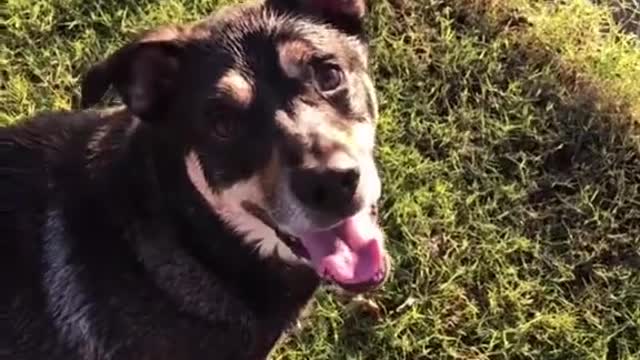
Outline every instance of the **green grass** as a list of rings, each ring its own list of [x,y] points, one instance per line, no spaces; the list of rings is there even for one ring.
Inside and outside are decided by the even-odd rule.
[[[376,0],[369,25],[374,39],[374,64],[382,111],[379,155],[385,182],[383,219],[396,269],[388,286],[368,299],[379,311],[322,292],[302,327],[277,349],[274,359],[640,359],[640,149],[637,129],[640,118],[640,43],[631,35],[629,23],[619,27],[614,19],[628,19],[605,6],[621,0],[598,1],[596,6],[585,1],[501,0]],[[170,21],[188,21],[214,10],[221,1],[212,0],[123,1],[49,0],[8,0],[0,16],[0,122],[12,122],[43,109],[72,107],[77,101],[79,75],[89,64],[116,48],[135,31]]]

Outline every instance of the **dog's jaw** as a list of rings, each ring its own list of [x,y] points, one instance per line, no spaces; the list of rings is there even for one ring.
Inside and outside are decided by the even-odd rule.
[[[241,204],[247,200],[264,208],[265,197],[261,190],[259,179],[255,176],[245,181],[239,182],[228,188],[215,192],[211,188],[205,175],[198,155],[192,149],[185,158],[185,164],[188,178],[193,186],[215,214],[248,243],[257,245],[259,255],[264,258],[276,255],[289,262],[300,261],[283,241],[279,239],[274,229],[249,212]]]

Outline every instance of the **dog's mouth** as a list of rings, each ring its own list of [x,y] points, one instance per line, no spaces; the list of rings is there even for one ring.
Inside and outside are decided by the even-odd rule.
[[[342,221],[337,225],[327,230],[311,231],[295,236],[283,232],[263,209],[254,204],[244,202],[243,207],[273,229],[294,254],[309,261],[319,276],[323,279],[334,283],[349,292],[360,293],[375,289],[383,284],[389,270],[389,260],[384,249],[383,234],[376,220],[377,208],[368,208]]]

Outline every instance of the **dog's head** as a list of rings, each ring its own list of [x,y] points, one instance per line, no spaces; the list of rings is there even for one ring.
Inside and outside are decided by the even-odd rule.
[[[262,256],[280,256],[290,261],[302,257],[323,277],[349,290],[361,291],[378,286],[384,281],[389,267],[381,230],[377,224],[376,203],[380,197],[381,184],[374,160],[375,131],[377,114],[376,94],[368,73],[368,53],[363,28],[365,0],[269,0],[261,4],[226,9],[206,21],[188,26],[172,26],[149,32],[91,69],[83,81],[82,96],[85,107],[97,103],[112,84],[131,112],[159,133],[172,136],[184,155],[185,172],[196,190],[228,225],[249,241],[255,241]]]

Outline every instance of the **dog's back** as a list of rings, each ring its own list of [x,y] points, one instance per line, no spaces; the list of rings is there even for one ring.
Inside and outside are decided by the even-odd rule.
[[[53,264],[68,261],[63,257],[56,260],[56,246],[67,239],[62,239],[59,203],[56,199],[61,189],[57,188],[55,174],[78,165],[68,161],[73,159],[73,140],[80,140],[83,132],[90,132],[95,126],[95,117],[70,113],[49,113],[26,121],[14,126],[0,128],[0,234],[0,335],[0,355],[5,355],[12,359],[74,359],[71,348],[64,345],[54,323],[55,312],[61,310],[50,303],[47,293],[60,290],[60,296],[66,296],[65,289],[51,287],[58,285],[48,274]],[[83,150],[77,147],[76,153]]]
[[[64,162],[63,157],[71,153],[72,139],[81,137],[83,132],[88,133],[98,120],[98,116],[58,113],[43,114],[14,126],[0,128],[0,235],[0,311],[0,352],[9,351],[12,359],[25,359],[61,356],[65,349],[59,347],[44,295],[48,279],[44,276],[47,265],[43,258],[45,254],[44,242],[49,237],[55,235],[47,224],[55,194],[53,190],[54,174],[58,166]]]

